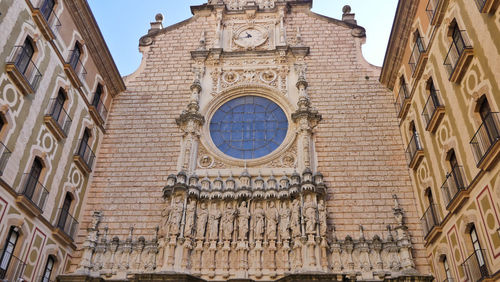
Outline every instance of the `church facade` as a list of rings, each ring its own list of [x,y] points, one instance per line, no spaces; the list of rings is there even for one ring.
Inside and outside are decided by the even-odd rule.
[[[311,13],[312,1],[209,1],[204,5],[190,7],[194,17],[169,27],[162,27],[162,15],[157,15],[147,34],[141,38],[139,44],[143,59],[139,70],[124,79],[128,89],[114,99],[85,208],[77,243],[80,247],[66,275],[59,277],[61,281],[83,281],[90,278],[134,281],[161,279],[212,281],[243,279],[258,281],[323,279],[327,281],[359,280],[374,281],[430,280],[420,225],[392,103],[392,94],[379,84],[380,68],[371,65],[362,58],[361,47],[365,40],[365,30],[358,25],[348,6],[344,8],[342,21]]]

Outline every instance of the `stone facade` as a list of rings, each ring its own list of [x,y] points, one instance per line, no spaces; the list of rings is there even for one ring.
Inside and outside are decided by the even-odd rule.
[[[406,149],[408,165],[424,234],[426,254],[434,276],[439,281],[498,281],[500,277],[500,223],[499,219],[500,201],[500,167],[498,159],[500,150],[500,75],[499,54],[500,16],[499,1],[400,1],[380,81],[393,91],[400,129]]]
[[[45,274],[49,280],[64,272],[77,247],[75,241],[79,220],[94,166],[95,156],[105,131],[106,108],[110,108],[113,97],[126,88],[94,20],[86,1],[5,0],[0,2],[0,176],[0,238],[2,263],[0,269],[0,280],[13,281],[40,281]],[[85,142],[81,141],[86,131],[88,136]],[[101,95],[95,94],[100,86]]]
[[[144,277],[170,279],[172,273],[207,280],[246,279],[265,281],[283,279],[294,281],[306,274],[317,273],[319,279],[379,280],[430,279],[414,197],[404,163],[404,153],[391,103],[391,93],[384,89],[377,80],[381,70],[367,63],[360,54],[366,31],[357,24],[348,6],[344,10],[343,20],[332,19],[311,12],[312,1],[231,1],[227,0],[191,7],[194,17],[169,27],[162,27],[163,17],[158,14],[147,34],[140,39],[139,44],[143,59],[138,71],[125,78],[127,90],[115,98],[85,209],[79,239],[80,246],[68,275],[60,277],[64,282],[88,278],[122,280]],[[223,153],[211,138],[210,121],[221,105],[236,98],[250,95],[263,97],[278,105],[287,116],[288,133],[274,151],[262,157],[242,160]]]

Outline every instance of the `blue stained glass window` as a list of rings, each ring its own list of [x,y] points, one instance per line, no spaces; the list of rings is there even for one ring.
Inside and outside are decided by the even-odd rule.
[[[255,159],[266,155],[272,152],[282,143],[286,136],[288,129],[288,120],[283,110],[276,104],[270,100],[259,96],[244,96],[229,101],[220,107],[213,116],[210,122],[210,132],[212,140],[219,150],[232,157],[240,159]]]

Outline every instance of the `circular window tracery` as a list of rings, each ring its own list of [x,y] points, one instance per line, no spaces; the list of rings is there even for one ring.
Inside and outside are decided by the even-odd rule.
[[[279,147],[286,137],[288,129],[288,121],[285,113],[278,105],[269,99],[258,96],[243,96],[231,100],[222,105],[215,113],[211,119],[209,127],[212,140],[217,148],[224,153],[232,157],[240,159],[256,159],[267,155]]]

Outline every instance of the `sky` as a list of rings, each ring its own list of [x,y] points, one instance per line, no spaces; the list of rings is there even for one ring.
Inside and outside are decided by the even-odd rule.
[[[156,14],[161,12],[164,16],[164,27],[171,25],[191,17],[190,6],[206,3],[206,0],[88,0],[92,10],[115,61],[122,76],[128,75],[136,70],[140,64],[141,56],[138,50],[139,38],[146,34]],[[313,11],[332,18],[341,19],[343,5],[350,5],[358,23],[366,29],[367,37],[366,43],[363,47],[363,53],[368,62],[381,67],[383,61],[398,0],[313,0]]]

